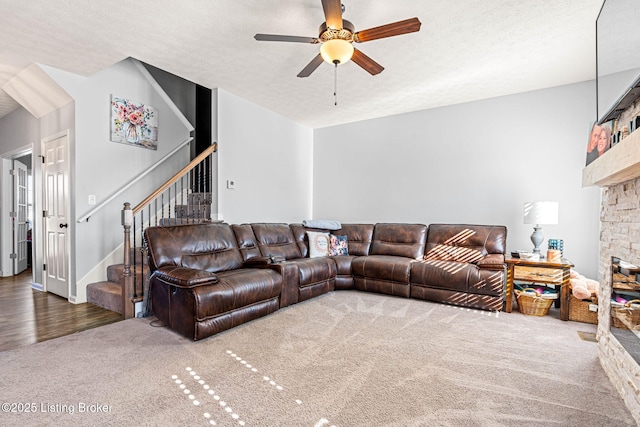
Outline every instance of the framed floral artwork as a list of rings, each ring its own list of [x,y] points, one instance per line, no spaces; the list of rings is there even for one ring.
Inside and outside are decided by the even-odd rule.
[[[157,112],[153,107],[139,103],[126,98],[111,96],[111,141],[121,143],[157,150],[158,118]]]

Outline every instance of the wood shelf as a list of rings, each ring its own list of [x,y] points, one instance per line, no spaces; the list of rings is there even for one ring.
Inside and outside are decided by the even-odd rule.
[[[636,130],[583,169],[582,178],[582,187],[597,186],[602,187],[614,185],[633,179],[640,176],[640,130]]]

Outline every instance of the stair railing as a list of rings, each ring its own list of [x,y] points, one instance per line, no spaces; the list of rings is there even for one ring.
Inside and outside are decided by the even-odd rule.
[[[211,210],[213,190],[213,168],[215,164],[213,156],[217,151],[217,142],[213,144],[195,158],[185,167],[133,208],[126,202],[121,213],[124,236],[124,255],[123,259],[124,269],[124,282],[122,292],[122,310],[124,319],[133,317],[135,313],[135,304],[142,301],[142,309],[139,315],[144,317],[150,314],[150,302],[148,292],[149,269],[145,266],[146,244],[143,239],[144,231],[147,227],[162,225],[177,225],[202,222],[211,222]]]
[[[84,213],[77,221],[79,223],[89,221],[90,217],[103,208],[110,202],[129,188],[133,186],[137,182],[158,167],[192,141],[194,137],[189,137],[170,152],[150,167],[143,172],[139,174],[133,179],[107,197],[97,205],[90,210]]]

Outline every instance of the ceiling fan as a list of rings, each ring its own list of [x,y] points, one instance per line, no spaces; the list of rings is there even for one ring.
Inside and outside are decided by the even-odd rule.
[[[325,61],[336,66],[351,60],[368,72],[372,75],[378,74],[384,70],[382,66],[353,46],[353,42],[359,43],[420,31],[421,23],[416,17],[356,32],[355,27],[350,21],[342,19],[343,6],[340,0],[321,0],[326,20],[320,27],[318,37],[309,37],[263,34],[256,34],[255,39],[259,41],[271,41],[321,44],[320,52],[296,77],[308,77]]]

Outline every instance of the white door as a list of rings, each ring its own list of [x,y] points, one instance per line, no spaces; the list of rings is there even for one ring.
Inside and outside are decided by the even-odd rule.
[[[68,299],[69,293],[69,170],[68,136],[65,135],[43,142],[44,163],[43,178],[44,249],[44,256],[46,269],[43,273],[46,290]]]
[[[28,263],[28,256],[27,233],[28,228],[27,217],[28,202],[27,197],[27,183],[28,173],[27,166],[18,160],[13,160],[12,174],[14,183],[13,192],[13,205],[12,218],[14,238],[13,257],[14,261],[13,272],[14,276],[26,270]]]

